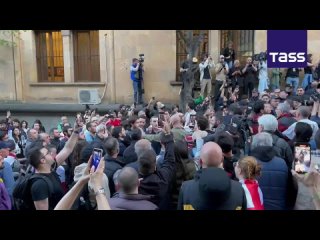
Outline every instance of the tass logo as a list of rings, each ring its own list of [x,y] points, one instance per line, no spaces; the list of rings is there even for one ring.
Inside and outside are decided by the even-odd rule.
[[[271,52],[268,54],[272,56],[272,62],[274,62],[278,61],[283,63],[292,62],[305,62],[306,60],[305,53],[303,52],[297,53],[293,52],[288,54],[284,52]]]
[[[306,67],[307,63],[307,30],[267,30],[267,38],[268,68],[302,68]]]

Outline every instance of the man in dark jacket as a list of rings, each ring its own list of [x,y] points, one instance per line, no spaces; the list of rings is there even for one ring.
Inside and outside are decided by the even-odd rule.
[[[288,169],[291,169],[292,165],[293,158],[293,154],[291,149],[288,143],[283,139],[279,137],[275,134],[278,128],[278,122],[276,118],[272,115],[271,114],[267,114],[262,116],[258,119],[259,127],[259,132],[267,132],[271,134],[273,140],[272,145],[274,149],[276,152],[276,156],[280,157],[280,158],[284,159],[288,167]]]
[[[265,210],[286,210],[287,208],[286,202],[287,198],[288,168],[284,160],[276,156],[276,153],[273,149],[273,140],[270,134],[265,132],[263,132],[253,136],[253,139],[251,149],[251,156],[255,157],[262,166],[261,175],[258,180],[261,190],[263,194],[263,201]]]
[[[104,172],[107,175],[109,182],[110,195],[112,196],[115,192],[115,185],[113,180],[113,176],[115,172],[123,167],[125,165],[118,159],[117,159],[119,151],[119,145],[118,140],[112,137],[108,138],[105,144],[105,148],[108,154],[104,157],[106,162]]]
[[[134,168],[128,167],[124,167],[121,171],[118,177],[118,182],[120,190],[119,193],[110,199],[109,203],[112,210],[155,210],[159,208],[156,205],[149,201],[151,197],[146,195],[138,194],[138,188],[139,184],[138,174]]]
[[[160,168],[157,168],[156,163],[156,153],[152,150],[147,150],[141,153],[138,160],[140,165],[139,168],[139,176],[141,179],[139,189],[139,193],[145,195],[151,195],[155,196],[149,201],[151,201],[158,206],[160,210],[165,209],[169,209],[170,205],[170,187],[172,183],[173,179],[175,175],[176,166],[174,154],[174,148],[173,135],[168,125],[165,125],[163,132],[160,136],[160,140],[163,145],[164,143],[165,149],[164,162]]]
[[[137,155],[135,152],[135,146],[136,142],[140,140],[142,137],[142,133],[140,129],[139,128],[137,129],[132,130],[131,135],[131,143],[125,150],[123,154],[123,162],[126,164],[133,163],[131,162],[136,162],[138,159]]]
[[[200,162],[203,167],[196,174],[194,179],[183,183],[180,191],[178,205],[178,210],[246,210],[246,197],[243,189],[240,183],[230,179],[227,174],[222,168],[223,164],[223,156],[221,148],[215,142],[209,142],[204,145],[201,150],[201,158]]]

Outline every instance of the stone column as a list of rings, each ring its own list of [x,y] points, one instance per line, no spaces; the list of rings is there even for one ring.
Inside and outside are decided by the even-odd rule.
[[[64,82],[67,83],[73,83],[74,81],[74,65],[73,50],[72,31],[68,30],[61,30],[62,37],[63,41],[63,49],[64,69]]]

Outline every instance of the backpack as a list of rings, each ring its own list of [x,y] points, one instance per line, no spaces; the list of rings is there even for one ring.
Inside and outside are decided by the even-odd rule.
[[[33,210],[35,209],[31,194],[31,187],[34,182],[38,179],[42,179],[48,184],[49,190],[49,197],[53,192],[53,184],[51,180],[47,177],[43,175],[37,173],[33,173],[32,168],[30,164],[25,172],[21,172],[16,182],[16,186],[13,190],[13,201],[14,209],[17,210]]]

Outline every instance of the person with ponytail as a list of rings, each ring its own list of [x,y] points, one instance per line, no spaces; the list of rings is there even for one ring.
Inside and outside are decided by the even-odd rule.
[[[260,176],[261,168],[257,161],[254,157],[248,156],[241,159],[237,162],[235,164],[235,173],[240,183],[241,183],[246,195],[247,205],[247,210],[264,210],[263,199],[263,195],[256,178]]]

